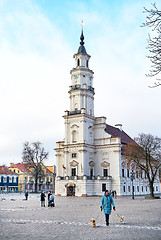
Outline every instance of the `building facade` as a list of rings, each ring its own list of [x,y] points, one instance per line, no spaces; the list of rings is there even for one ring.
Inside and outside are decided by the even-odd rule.
[[[18,174],[14,173],[4,166],[0,166],[0,192],[14,192],[18,191],[18,176],[19,178]]]
[[[57,173],[55,191],[55,195],[66,196],[72,195],[79,196],[86,196],[101,195],[105,189],[114,190],[116,191],[118,195],[130,195],[132,191],[130,177],[124,169],[122,151],[122,145],[133,141],[122,129],[122,125],[118,124],[114,127],[106,124],[106,119],[104,116],[100,117],[95,117],[94,112],[94,97],[95,91],[93,85],[93,76],[94,72],[89,68],[90,55],[86,51],[84,44],[84,38],[83,31],[82,29],[80,40],[80,45],[76,54],[74,54],[75,66],[70,72],[71,76],[71,84],[68,91],[70,100],[70,110],[65,112],[64,118],[65,122],[65,140],[57,142],[55,150],[56,151]],[[134,192],[136,189],[136,194],[148,193],[147,180],[142,181],[142,179],[138,178],[134,187]],[[140,183],[143,182],[140,189]],[[156,183],[158,188],[158,183]]]
[[[35,190],[35,179],[32,173],[32,168],[29,168],[27,163],[19,163],[15,164],[11,163],[9,169],[13,172],[17,174],[18,174],[19,178],[18,185],[18,190],[23,192],[25,191],[34,192]],[[39,177],[38,182],[38,186],[37,190],[40,191],[44,190],[45,191],[55,191],[54,176],[52,171],[49,166],[49,170],[46,166],[43,166],[43,172],[44,172],[43,176]]]

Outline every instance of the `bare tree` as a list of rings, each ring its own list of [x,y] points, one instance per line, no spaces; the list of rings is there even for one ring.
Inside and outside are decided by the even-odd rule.
[[[161,73],[161,11],[157,9],[155,2],[153,5],[152,3],[153,9],[148,10],[148,9],[144,7],[144,9],[143,13],[145,13],[147,14],[145,23],[142,24],[142,27],[148,26],[149,27],[152,29],[153,33],[157,33],[155,34],[157,35],[152,38],[149,33],[148,44],[147,49],[149,50],[150,54],[151,55],[147,56],[150,60],[152,64],[151,66],[150,73],[145,76],[152,77],[153,77]],[[161,79],[156,79],[153,86],[150,87],[152,88],[157,87],[161,85]]]
[[[124,154],[126,155],[128,164],[134,163],[137,167],[138,168],[144,171],[147,178],[149,182],[150,192],[150,196],[154,198],[154,187],[153,189],[154,182],[156,178],[159,174],[159,169],[161,166],[161,139],[150,134],[146,134],[142,133],[138,137],[134,139],[135,141],[129,143],[124,149]]]
[[[44,148],[40,142],[34,142],[30,144],[29,142],[25,142],[23,145],[23,150],[22,154],[23,162],[28,164],[28,168],[31,169],[31,174],[34,176],[35,180],[35,192],[37,192],[38,178],[43,176],[44,174],[43,167],[43,163],[46,159],[47,160],[48,155],[48,151],[47,153]]]

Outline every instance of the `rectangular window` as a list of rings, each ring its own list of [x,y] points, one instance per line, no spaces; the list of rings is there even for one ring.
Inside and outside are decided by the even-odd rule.
[[[72,153],[72,158],[75,158],[77,154],[76,153]]]
[[[106,189],[106,184],[104,182],[102,185],[102,191],[103,193]]]
[[[140,175],[140,177],[143,178],[143,172],[141,170]]]
[[[129,169],[127,169],[127,176],[129,179]]]
[[[12,182],[15,183],[16,183],[16,177],[12,177]]]
[[[156,191],[158,191],[158,186],[156,186]]]
[[[161,180],[161,169],[159,169],[159,177]]]
[[[136,171],[136,178],[138,178],[138,171]]]
[[[93,168],[91,168],[90,171],[90,175],[92,178],[93,174]]]
[[[3,182],[6,183],[7,182],[7,178],[5,177],[3,177]]]
[[[130,186],[128,186],[128,190],[130,193]]]
[[[126,190],[125,185],[123,188],[124,193]]]
[[[76,176],[76,168],[72,168],[71,170],[71,174],[72,176]]]
[[[122,171],[122,177],[125,177],[124,170],[123,168]]]
[[[139,186],[137,186],[137,190],[139,193]]]
[[[108,176],[108,170],[107,169],[103,169],[103,176],[106,177]]]
[[[144,190],[143,185],[142,187],[142,193]]]
[[[146,193],[147,191],[147,185],[146,187]]]

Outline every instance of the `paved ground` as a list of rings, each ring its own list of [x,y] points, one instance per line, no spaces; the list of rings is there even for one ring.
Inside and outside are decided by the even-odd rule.
[[[28,201],[23,200],[25,195],[21,194],[0,194],[0,239],[2,240],[6,239],[15,240],[23,239],[24,240],[39,239],[37,240],[46,239],[61,239],[59,240],[72,239],[77,240],[81,239],[86,240],[103,239],[116,240],[114,239],[135,240],[150,239],[161,240],[161,199],[153,200],[146,200],[143,198],[136,198],[132,201],[130,197],[122,197],[115,199],[116,211],[111,213],[110,220],[110,227],[105,226],[104,215],[99,209],[101,198],[99,197],[89,197],[85,198],[69,197],[55,197],[56,208],[50,208],[46,207],[41,209],[40,205],[40,199],[39,195],[30,194]],[[93,216],[96,220],[97,227],[95,229],[91,227],[90,220]],[[125,224],[120,224],[118,215],[123,215],[125,218]]]

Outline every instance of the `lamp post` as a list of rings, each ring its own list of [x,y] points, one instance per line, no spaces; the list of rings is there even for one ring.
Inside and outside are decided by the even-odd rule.
[[[135,179],[135,175],[132,169],[132,172],[129,174],[131,174],[132,188],[132,199],[134,199],[134,194],[133,183],[134,177]]]

